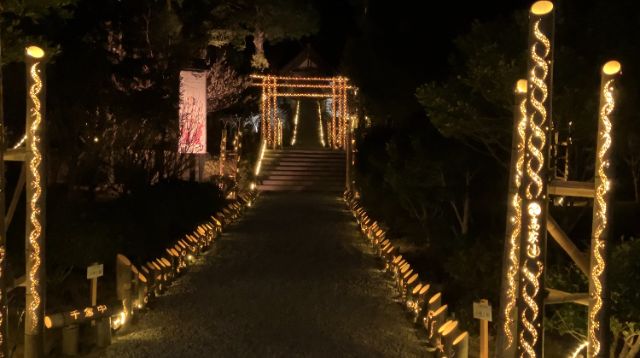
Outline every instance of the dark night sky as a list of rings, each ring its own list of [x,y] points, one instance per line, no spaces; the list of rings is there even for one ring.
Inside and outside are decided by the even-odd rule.
[[[474,20],[489,20],[496,17],[509,16],[517,9],[526,12],[532,1],[527,0],[494,0],[490,2],[442,1],[438,2],[422,1],[315,0],[314,4],[320,15],[320,31],[310,38],[267,46],[267,56],[275,68],[284,67],[308,42],[338,72],[349,77],[368,94],[383,101],[394,102],[386,108],[409,108],[408,113],[423,113],[414,96],[416,88],[427,81],[442,78],[448,74],[448,62],[455,38],[468,32]],[[349,49],[349,44],[357,46]]]
[[[284,65],[300,51],[306,43],[310,43],[334,68],[339,69],[345,44],[349,39],[367,38],[372,40],[376,56],[383,58],[395,70],[400,69],[408,77],[419,83],[429,79],[440,77],[446,70],[448,58],[453,47],[453,40],[458,36],[467,32],[475,19],[486,20],[499,16],[507,16],[517,9],[526,10],[532,1],[524,0],[494,0],[490,2],[468,1],[442,1],[438,2],[405,0],[397,1],[373,1],[315,0],[315,6],[321,16],[319,34],[303,40],[283,43],[270,47],[267,54],[276,67]]]

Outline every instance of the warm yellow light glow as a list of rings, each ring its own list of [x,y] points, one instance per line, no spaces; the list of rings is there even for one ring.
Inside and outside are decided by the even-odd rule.
[[[614,75],[621,71],[621,66],[620,62],[613,60],[612,61],[608,61],[603,67],[603,73],[607,75]]]
[[[267,108],[267,81],[265,77],[262,82],[263,86],[262,85],[261,106],[260,104],[261,114],[261,138],[266,141],[268,137],[267,126],[267,116],[266,118]]]
[[[13,149],[17,149],[23,145],[26,142],[27,136],[26,132],[25,135],[11,148]]]
[[[522,330],[519,335],[519,343],[523,351],[522,357],[526,356],[531,358],[536,357],[534,346],[538,343],[540,328],[539,315],[540,309],[537,304],[536,299],[540,292],[540,281],[543,271],[543,266],[540,256],[540,244],[539,237],[546,228],[541,227],[540,218],[542,209],[540,203],[534,200],[544,200],[543,194],[544,185],[541,173],[545,165],[545,158],[544,149],[547,143],[545,128],[548,124],[548,115],[545,105],[548,99],[548,90],[546,82],[549,75],[550,65],[549,56],[551,52],[551,44],[549,39],[540,29],[541,19],[537,19],[533,25],[533,35],[535,39],[529,52],[533,65],[529,73],[529,83],[531,87],[528,96],[532,111],[528,114],[528,124],[531,134],[527,141],[527,150],[529,157],[526,161],[526,171],[529,181],[525,189],[525,196],[527,200],[533,200],[527,206],[528,221],[526,234],[527,240],[526,254],[521,265],[522,269],[523,283],[521,289],[521,297],[525,304],[520,315]],[[547,14],[554,8],[550,2],[540,1],[532,6],[532,13],[539,15]]]
[[[31,158],[29,164],[29,169],[31,174],[32,196],[29,198],[31,231],[28,233],[29,249],[29,260],[31,263],[29,274],[29,286],[27,288],[32,298],[29,307],[31,317],[29,330],[36,332],[40,318],[39,314],[41,302],[40,292],[41,252],[40,241],[42,232],[41,219],[41,209],[42,185],[40,176],[42,160],[42,155],[39,148],[41,126],[42,118],[40,98],[39,97],[43,86],[39,68],[39,63],[35,62],[30,69],[30,75],[33,82],[29,90],[29,96],[32,103],[31,112],[31,125],[28,129],[31,139],[30,144]],[[28,54],[31,48],[31,56],[35,58],[41,58],[44,54],[43,50],[37,51],[38,47],[32,46],[27,49]]]
[[[304,93],[284,92],[280,92],[276,94],[273,95],[276,97],[292,97],[313,98],[327,98],[332,96],[330,94],[320,93]]]
[[[531,10],[532,13],[539,16],[541,15],[545,15],[549,13],[553,10],[554,4],[550,1],[538,1],[532,5]]]
[[[616,78],[612,78],[603,84],[602,93],[603,102],[600,109],[599,118],[598,148],[596,162],[596,184],[594,202],[594,216],[591,253],[592,261],[590,276],[592,285],[590,290],[591,302],[589,317],[588,331],[589,355],[594,357],[599,354],[601,344],[597,335],[601,329],[598,317],[603,305],[603,289],[602,285],[605,266],[604,252],[606,244],[603,234],[607,228],[608,222],[608,207],[607,198],[611,185],[607,173],[610,163],[610,151],[612,140],[611,136],[612,124],[610,117],[615,108],[614,89]],[[614,75],[620,71],[620,63],[610,65],[609,69]],[[611,61],[602,69],[605,73],[609,64],[616,61]]]
[[[270,78],[276,80],[286,80],[307,81],[331,81],[335,79],[334,77],[309,77],[287,76],[279,76],[261,75],[253,74],[249,77],[254,78],[261,79],[266,78]]]
[[[31,57],[35,59],[39,59],[43,58],[45,54],[44,50],[37,46],[30,46],[26,48],[26,54]]]
[[[461,342],[468,337],[468,332],[466,331],[457,336],[453,342],[453,344],[454,346],[459,344]]]
[[[523,79],[521,79],[517,81],[516,86],[516,92],[522,94],[527,93],[527,80]]]
[[[301,101],[297,101],[296,104],[296,106],[294,118],[294,128],[291,142],[291,146],[295,145],[297,136],[297,131],[299,118],[300,102]]]
[[[330,85],[308,84],[292,83],[278,83],[277,86],[281,88],[294,88],[315,89],[330,89],[333,87]],[[354,87],[352,86],[345,86],[345,88],[350,89],[354,89]],[[263,86],[263,84],[261,83],[256,83],[255,86]]]
[[[506,303],[505,307],[503,328],[506,340],[506,347],[509,348],[513,343],[513,338],[514,332],[511,330],[513,322],[512,316],[516,305],[517,295],[517,275],[519,268],[519,258],[522,220],[522,209],[521,211],[522,199],[519,194],[522,178],[525,153],[525,133],[527,124],[526,103],[526,96],[522,95],[518,107],[520,119],[516,127],[517,133],[516,154],[516,160],[514,174],[512,180],[515,187],[515,192],[511,199],[511,204],[513,215],[507,224],[510,230],[508,254],[509,264],[507,271]],[[527,90],[527,80],[518,80],[516,85],[517,93],[526,94]]]
[[[319,123],[319,135],[321,144],[324,148],[326,146],[324,136],[324,125],[323,127],[322,113],[321,104],[318,100],[317,105],[317,107]]]
[[[429,304],[433,304],[434,303],[441,298],[441,294],[442,293],[438,292],[431,297],[428,302]]]
[[[49,316],[45,316],[44,320],[44,324],[46,328],[50,329],[53,325],[51,318]]]
[[[262,162],[264,155],[266,149],[267,143],[266,141],[263,141],[260,152],[258,160],[256,166],[255,172],[254,172],[256,177],[257,176],[260,174]]]
[[[116,330],[120,328],[125,324],[127,319],[127,315],[126,311],[121,311],[120,313],[115,316],[115,318],[112,317],[112,329]]]
[[[588,345],[588,341],[584,341],[586,342],[583,342],[573,351],[569,357],[570,358],[577,358],[580,356],[580,352],[582,352]]]

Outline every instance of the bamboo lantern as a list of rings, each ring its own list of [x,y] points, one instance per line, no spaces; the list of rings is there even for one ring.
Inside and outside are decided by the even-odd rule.
[[[588,357],[606,357],[609,353],[609,320],[607,314],[608,297],[606,283],[606,244],[611,235],[609,222],[611,217],[611,211],[610,207],[613,170],[610,164],[612,142],[612,123],[614,118],[616,106],[617,88],[621,71],[621,64],[617,61],[609,61],[603,66],[601,74],[600,105],[598,128],[595,174],[595,191],[592,227],[591,255],[589,289],[588,340],[587,352]]]
[[[549,132],[552,125],[551,97],[553,64],[553,4],[549,1],[538,1],[532,5],[529,15],[530,30],[529,35],[529,51],[527,105],[528,124],[525,136],[527,145],[524,164],[522,208],[522,232],[524,240],[521,246],[520,263],[520,272],[524,280],[521,285],[518,301],[519,324],[518,329],[518,355],[524,358],[533,358],[542,357],[543,347],[544,285],[544,265],[546,250],[548,195],[547,197],[549,143],[551,142]]]

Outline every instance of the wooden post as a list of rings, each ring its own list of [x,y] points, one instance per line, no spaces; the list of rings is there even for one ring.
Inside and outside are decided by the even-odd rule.
[[[488,325],[488,321],[486,320],[480,320],[480,353],[479,357],[482,358],[488,358],[489,356],[488,339],[489,341]]]
[[[335,78],[332,82],[332,115],[330,128],[329,141],[331,150],[336,148],[336,129],[337,121],[336,123],[337,106],[336,99],[337,101],[336,90],[336,83]]]
[[[459,358],[468,358],[469,342],[469,337],[468,332],[463,332],[453,341],[454,351],[454,357]]]
[[[91,290],[91,306],[96,306],[97,304],[97,296],[98,278],[96,277],[91,279],[91,284],[90,282]]]
[[[6,199],[5,194],[6,186],[4,168],[4,154],[6,149],[4,120],[2,63],[1,28],[0,31],[0,357],[9,357],[8,340],[8,318],[6,280],[6,228],[5,215]]]
[[[79,326],[75,324],[69,325],[62,328],[62,354],[66,356],[78,356],[79,338]]]
[[[111,343],[112,336],[111,333],[111,317],[104,317],[96,321],[96,345],[101,348],[108,347]]]
[[[473,318],[480,320],[480,340],[479,345],[480,351],[479,358],[488,358],[489,354],[489,339],[488,322],[492,320],[492,312],[491,307],[488,300],[482,299],[478,302],[473,302]],[[502,357],[501,355],[498,356]]]
[[[132,273],[130,260],[123,255],[118,254],[116,258],[116,289],[117,297],[122,303],[126,318],[130,316],[132,311]],[[123,325],[127,324],[123,321]]]
[[[344,145],[345,155],[345,166],[346,164],[345,173],[345,179],[346,181],[345,186],[345,190],[350,191],[352,190],[351,179],[351,172],[352,150],[352,137],[351,118],[349,117],[345,119],[346,124],[345,129],[345,141]]]
[[[526,103],[527,81],[522,79],[517,82],[515,89],[515,97],[513,113],[514,118],[511,151],[511,158],[508,191],[508,199],[502,270],[499,318],[499,326],[497,330],[497,351],[502,358],[514,358],[516,351],[515,337],[517,317],[516,303],[520,278],[519,271],[519,254],[521,240],[522,200],[519,190],[522,178],[525,149],[525,134],[527,121],[526,112]]]
[[[599,357],[605,357],[609,355],[609,335],[608,298],[606,280],[606,263],[607,249],[606,244],[610,237],[611,208],[610,203],[612,195],[611,190],[612,184],[610,179],[613,175],[610,160],[612,149],[612,123],[615,110],[618,80],[621,72],[621,64],[616,61],[609,61],[603,67],[601,75],[601,84],[596,158],[595,175],[595,191],[593,215],[589,288],[590,299],[589,303],[588,336],[588,345],[587,354],[588,358]]]
[[[267,90],[267,81],[266,77],[262,79],[261,94],[260,111],[261,109],[260,126],[260,143],[262,143],[268,139],[267,124],[267,103],[268,99]]]
[[[45,55],[43,50],[35,46],[26,47],[27,92],[26,129],[27,134],[26,147],[27,182],[26,191],[26,240],[25,244],[26,266],[26,300],[24,358],[43,357],[43,326],[45,299],[45,284],[46,280],[44,246],[45,242],[46,192],[47,181],[44,166],[45,148],[44,129],[45,105],[44,84],[45,79],[43,59]]]
[[[523,358],[534,358],[543,357],[544,282],[545,270],[548,200],[547,188],[549,173],[549,144],[551,140],[549,133],[552,124],[552,107],[553,39],[554,13],[553,4],[549,1],[538,1],[532,5],[529,15],[529,51],[527,105],[528,124],[525,139],[526,147],[522,187],[522,243],[520,252],[520,273],[523,280],[520,284],[518,300],[518,355]]]
[[[225,127],[222,131],[220,146],[219,168],[219,174],[222,178],[225,174],[226,155],[227,137],[227,128]]]

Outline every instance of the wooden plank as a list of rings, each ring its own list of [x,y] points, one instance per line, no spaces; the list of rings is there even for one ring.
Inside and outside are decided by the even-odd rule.
[[[5,219],[5,226],[7,229],[10,225],[16,210],[18,202],[22,194],[22,192],[25,186],[26,174],[26,167],[24,164],[21,166],[21,170],[18,182],[14,190],[10,205],[6,214]]]
[[[589,264],[587,255],[580,251],[558,224],[549,214],[547,220],[547,229],[553,238],[570,257],[584,274],[589,278]]]
[[[552,180],[548,187],[548,194],[553,195],[564,196],[577,197],[594,198],[594,183],[590,182],[570,181]]]
[[[25,161],[26,159],[26,153],[27,153],[25,148],[20,148],[16,149],[7,149],[4,154],[3,157],[5,161]]]
[[[589,293],[570,293],[555,289],[547,288],[548,295],[545,299],[545,304],[549,305],[550,304],[573,303],[588,306],[589,300]]]

